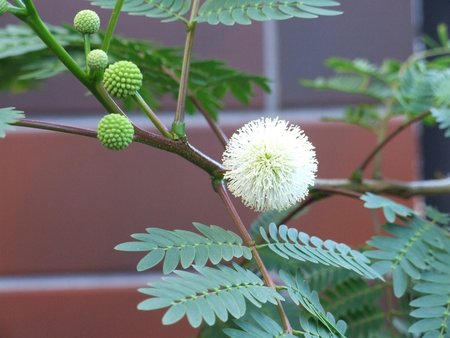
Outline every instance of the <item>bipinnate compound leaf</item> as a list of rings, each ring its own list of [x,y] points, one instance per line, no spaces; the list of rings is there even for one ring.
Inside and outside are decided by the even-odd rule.
[[[200,8],[198,18],[198,22],[206,22],[213,25],[219,24],[229,25],[240,24],[247,25],[255,21],[282,20],[292,18],[305,18],[309,19],[321,16],[332,16],[342,14],[342,12],[329,8],[339,6],[339,2],[331,0],[225,0],[206,0]]]
[[[435,262],[433,271],[422,274],[421,278],[421,282],[414,286],[414,290],[421,295],[409,303],[414,308],[409,315],[418,320],[409,328],[409,332],[417,335],[421,334],[425,337],[447,338],[450,333],[450,267],[448,263],[450,260],[450,244],[444,252],[435,252],[434,255]]]
[[[308,313],[313,318],[323,326],[327,334],[319,337],[346,337],[345,333],[347,326],[345,322],[340,320],[338,322],[330,312],[326,312],[320,302],[317,291],[311,291],[309,287],[300,274],[294,276],[282,270],[279,274],[284,283],[287,288],[288,293],[293,302],[297,305],[301,305]]]
[[[214,225],[208,226],[198,223],[192,223],[201,234],[183,230],[176,230],[172,231],[156,228],[147,228],[145,234],[133,234],[132,237],[138,241],[128,242],[117,245],[115,249],[122,251],[149,251],[140,261],[137,266],[137,271],[143,271],[151,268],[164,260],[163,269],[164,274],[168,274],[172,272],[181,264],[182,268],[186,269],[194,264],[198,267],[202,267],[209,261],[215,265],[222,261],[230,261],[235,258],[245,257],[247,260],[252,258],[251,250],[243,244],[242,239],[234,233]]]
[[[362,308],[369,307],[378,306],[377,302],[382,297],[386,284],[383,282],[378,282],[368,281],[358,277],[354,277],[337,284],[335,287],[329,287],[321,293],[321,302],[325,308],[336,316],[345,318],[350,313]]]
[[[370,193],[365,193],[361,198],[364,202],[365,200],[364,207],[371,209],[375,209],[382,208],[385,218],[390,222],[395,222],[396,215],[404,217],[414,214],[414,211],[407,207],[401,204],[395,202],[387,198]]]
[[[191,0],[125,0],[121,10],[131,15],[143,16],[160,19],[163,22],[167,22],[184,19],[183,15],[187,13],[191,6]],[[102,8],[113,9],[117,1],[115,0],[96,0],[91,2],[91,4]]]
[[[329,240],[323,241],[319,238],[314,236],[310,236],[304,232],[300,232],[294,228],[289,228],[285,225],[277,226],[273,223],[269,225],[268,233],[262,226],[260,229],[260,234],[271,250],[284,258],[288,259],[292,258],[301,261],[306,261],[314,263],[334,266],[351,270],[369,279],[378,278],[382,277],[369,266],[370,262],[364,255],[357,251],[352,249],[345,244],[339,243]]]
[[[422,272],[426,271],[434,266],[433,262],[429,263],[429,251],[441,250],[449,246],[449,240],[448,235],[445,230],[436,225],[432,222],[414,216],[409,220],[405,220],[405,225],[390,224],[384,225],[384,230],[393,236],[375,236],[367,243],[376,249],[364,252],[367,257],[377,260],[372,267],[381,274],[389,272],[392,274],[393,286],[395,296],[400,297],[404,295],[411,280],[420,280]]]
[[[255,274],[249,270],[244,269],[238,265],[233,263],[232,267],[220,265],[216,268],[194,266],[198,273],[183,271],[175,271],[176,277],[163,277],[161,282],[150,283],[148,288],[143,288],[138,291],[152,297],[138,304],[138,310],[154,310],[169,307],[161,321],[166,325],[173,324],[186,316],[191,326],[199,327],[203,321],[208,325],[214,325],[217,317],[222,321],[227,321],[230,315],[235,318],[242,318],[246,312],[246,300],[258,307],[268,302],[274,304],[279,300],[283,300],[283,297],[270,287],[265,286],[264,282]]]
[[[225,328],[224,332],[228,337],[235,338],[256,338],[254,337],[263,338],[295,338],[296,336],[285,332],[281,326],[272,318],[264,314],[257,312],[253,311],[249,314],[248,314],[243,318],[234,321],[239,328],[240,329],[229,328]]]
[[[8,107],[4,108],[0,108],[0,138],[4,138],[6,135],[6,130],[11,130],[15,128],[12,125],[12,124],[25,117],[24,113],[21,111],[14,110],[16,109],[12,107]]]
[[[46,46],[29,27],[22,25],[9,25],[0,29],[0,89],[12,91],[32,89],[39,82],[67,71],[64,65],[48,50]],[[230,94],[243,104],[248,104],[254,95],[257,87],[266,92],[270,91],[267,78],[247,73],[226,66],[224,62],[216,60],[192,60],[189,85],[189,93],[186,103],[186,111],[191,114],[196,112],[197,108],[194,102],[199,103],[213,119],[217,119],[218,112],[223,110],[224,101]],[[179,76],[182,66],[182,50],[176,48],[162,47],[145,40],[130,39],[118,36],[113,36],[108,53],[110,61],[127,60],[136,64],[144,74],[143,84],[140,93],[143,97],[152,107],[157,108],[159,104],[159,98],[170,95],[176,98],[178,94],[179,84]],[[85,59],[83,45],[83,37],[70,26],[60,27],[48,25],[49,30],[55,38],[71,55],[78,63],[83,64]],[[101,37],[104,33],[100,32],[98,36],[94,34],[91,38],[92,49],[101,48]],[[125,108],[133,108],[135,103],[132,98],[124,99]]]

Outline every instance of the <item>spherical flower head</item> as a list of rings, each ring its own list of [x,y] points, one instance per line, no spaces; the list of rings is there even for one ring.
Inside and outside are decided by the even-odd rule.
[[[97,13],[91,10],[80,10],[74,18],[74,28],[82,34],[87,35],[93,34],[99,31],[100,25],[100,19]]]
[[[105,71],[103,80],[103,84],[106,90],[113,96],[119,98],[125,98],[129,96],[133,95],[141,88],[143,76],[139,68],[133,63],[129,61],[118,61],[108,67]]]
[[[1,15],[7,12],[9,7],[9,3],[5,0],[0,0],[0,15]]]
[[[110,114],[103,117],[100,121],[97,128],[97,137],[100,141],[103,146],[112,150],[121,150],[126,148],[132,143],[134,134],[134,130],[133,126],[127,117],[117,114]]]
[[[90,69],[97,70],[105,69],[107,67],[108,63],[108,55],[103,50],[97,49],[93,49],[95,50],[90,51],[87,56],[87,62]]]
[[[285,210],[306,197],[309,187],[313,185],[317,169],[317,162],[314,148],[300,127],[292,125],[283,120],[267,118],[261,118],[245,125],[232,136],[223,155],[223,163],[226,170],[225,177],[229,190],[236,196],[241,198],[245,205],[259,212],[270,210]]]

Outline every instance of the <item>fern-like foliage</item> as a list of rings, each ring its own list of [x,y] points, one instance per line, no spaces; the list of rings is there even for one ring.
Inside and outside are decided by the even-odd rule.
[[[398,68],[386,61],[380,68],[363,59],[350,60],[341,58],[330,58],[326,61],[326,65],[335,71],[338,75],[327,78],[320,78],[313,80],[302,80],[301,83],[306,87],[324,90],[334,90],[346,93],[366,96],[381,101],[392,97],[392,91],[390,85],[394,78],[392,72]]]
[[[381,278],[380,275],[369,266],[370,261],[358,251],[353,250],[345,244],[339,243],[329,240],[323,241],[319,238],[314,236],[310,236],[293,228],[288,228],[285,224],[278,227],[273,223],[269,225],[268,234],[263,227],[260,233],[270,249],[282,257],[288,259],[292,258],[301,261],[308,261],[314,263],[334,266],[348,269],[368,278]]]
[[[450,333],[450,268],[448,264],[450,260],[450,251],[434,253],[433,272],[428,272],[421,275],[421,282],[414,287],[415,291],[422,295],[414,300],[409,304],[415,309],[409,314],[415,318],[419,320],[409,328],[409,332],[416,334],[424,334],[424,337],[447,338]]]
[[[380,329],[384,324],[388,317],[388,313],[379,307],[363,307],[347,314],[345,318],[348,324],[348,333],[349,337],[354,338],[367,338],[371,337],[376,338],[387,337],[384,335],[379,335],[377,334]]]
[[[399,86],[398,99],[402,107],[407,113],[414,114],[425,112],[430,110],[434,103],[435,94],[434,89],[434,81],[435,83],[437,73],[433,71],[424,71],[418,67],[409,67],[407,71],[402,76],[400,80]]]
[[[341,337],[345,338],[345,332],[348,325],[342,320],[337,321],[330,312],[326,312],[320,303],[318,295],[316,291],[311,291],[308,285],[304,281],[300,274],[293,276],[283,271],[279,272],[281,278],[286,285],[289,296],[296,305],[300,305],[316,320],[321,323],[328,333],[328,334],[319,337]]]
[[[24,26],[11,25],[0,30],[0,89],[10,91],[27,90],[32,88],[42,80],[56,76],[67,70],[35,35],[32,30]],[[266,92],[270,91],[267,79],[263,77],[243,72],[227,67],[224,62],[213,60],[194,60],[191,65],[191,71],[189,85],[189,93],[186,104],[186,111],[193,114],[196,110],[194,100],[198,100],[211,116],[216,119],[218,111],[222,109],[224,98],[230,94],[243,104],[249,104],[254,94],[254,90],[257,86]],[[159,98],[166,95],[172,95],[175,99],[178,94],[178,79],[181,73],[182,63],[182,54],[179,49],[156,46],[148,41],[114,37],[111,42],[109,56],[112,62],[125,59],[134,62],[141,70],[144,76],[144,84],[140,92],[153,108],[157,108]],[[60,27],[50,26],[50,30],[55,37],[69,52],[80,65],[84,64],[83,40],[81,35],[70,27]],[[93,35],[91,41],[93,48],[100,48],[101,42],[99,36]],[[126,108],[132,108],[133,100],[125,100]]]
[[[209,325],[214,325],[216,318],[226,322],[230,313],[234,318],[240,318],[246,314],[246,299],[258,307],[267,302],[276,304],[277,299],[283,300],[282,296],[277,293],[273,288],[267,287],[259,277],[249,270],[244,269],[236,264],[231,267],[219,265],[217,269],[208,267],[194,267],[198,273],[182,271],[174,271],[179,277],[163,277],[163,281],[149,284],[150,288],[143,288],[138,291],[153,297],[142,302],[137,306],[141,310],[154,310],[169,307],[162,320],[165,325],[173,324],[186,316],[192,327],[199,327],[203,320]]]
[[[29,27],[22,25],[8,25],[0,30],[0,59],[17,56],[36,51],[43,50],[47,48],[45,44],[41,40]],[[65,28],[49,25],[48,28],[62,46],[66,46],[69,44],[80,40],[79,34],[68,34],[68,30]]]
[[[338,284],[332,288],[328,288],[322,293],[321,298],[323,306],[337,317],[343,317],[347,314],[364,307],[371,307],[378,302],[382,295],[384,283],[378,283],[372,284],[360,278],[350,278],[341,283]]]
[[[316,18],[319,16],[330,16],[342,14],[342,12],[327,8],[340,5],[337,1],[329,0],[234,0],[229,0],[225,1],[219,0],[206,0],[199,10],[198,22],[206,22],[215,25],[220,23],[226,25],[242,24],[246,25],[254,21],[281,20],[292,18]]]
[[[252,312],[244,318],[235,321],[236,325],[241,329],[225,328],[224,331],[227,336],[233,338],[256,338],[254,337],[263,338],[295,338],[296,336],[285,332],[278,323],[268,316],[261,313],[256,312]]]
[[[439,128],[444,130],[444,133],[445,137],[450,137],[450,108],[442,107],[444,108],[434,108],[430,109],[430,111],[433,116],[436,120],[439,126]]]
[[[6,135],[6,130],[11,130],[15,128],[11,125],[15,122],[25,117],[24,113],[21,111],[14,110],[16,109],[12,107],[8,107],[4,108],[0,108],[0,138],[4,138]]]
[[[174,271],[180,263],[184,270],[194,264],[198,267],[204,267],[209,260],[212,264],[217,264],[222,261],[230,261],[234,258],[245,257],[247,260],[252,258],[251,250],[247,247],[243,245],[242,239],[236,234],[214,225],[208,226],[198,223],[192,223],[195,227],[202,235],[190,231],[180,230],[171,231],[157,228],[147,228],[145,234],[133,234],[132,236],[136,241],[119,244],[115,249],[122,251],[148,251],[149,253],[142,258],[137,266],[137,271],[143,271],[151,268],[158,264],[164,259],[163,270],[163,274],[168,274]]]
[[[191,0],[125,0],[122,9],[123,12],[127,12],[129,14],[161,19],[162,22],[168,22],[178,20],[186,21],[183,15],[187,13],[191,6]],[[106,9],[113,9],[117,1],[115,0],[96,0],[91,2],[91,4]]]
[[[367,243],[378,249],[365,252],[366,256],[378,260],[372,267],[381,274],[389,272],[392,274],[394,293],[396,297],[400,297],[404,295],[407,289],[410,279],[415,280],[419,280],[421,276],[421,272],[429,268],[427,262],[429,249],[441,249],[445,248],[448,242],[448,235],[443,229],[428,221],[421,219],[415,216],[405,222],[405,226],[401,226],[396,224],[386,224],[383,229],[394,237],[380,236],[375,236]]]

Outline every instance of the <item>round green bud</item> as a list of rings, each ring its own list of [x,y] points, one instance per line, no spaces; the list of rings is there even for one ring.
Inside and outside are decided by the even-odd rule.
[[[99,31],[100,25],[100,19],[96,12],[89,10],[83,10],[78,12],[74,18],[74,28],[82,34],[93,34]]]
[[[103,84],[108,93],[113,96],[119,98],[125,98],[129,96],[133,95],[140,89],[142,85],[142,81],[143,77],[141,72],[137,66],[133,63],[129,61],[118,61],[108,67],[105,71],[103,79]]]
[[[0,15],[1,15],[7,12],[9,7],[9,3],[5,0],[0,0]]]
[[[114,150],[121,150],[126,148],[132,143],[134,134],[134,130],[133,126],[127,117],[117,114],[110,114],[103,117],[100,121],[97,128],[97,137],[100,141],[102,145],[109,149]]]
[[[91,51],[90,51],[87,56],[87,61],[89,68],[95,70],[104,69],[107,67],[108,63],[108,55],[103,50],[99,49],[95,49]]]

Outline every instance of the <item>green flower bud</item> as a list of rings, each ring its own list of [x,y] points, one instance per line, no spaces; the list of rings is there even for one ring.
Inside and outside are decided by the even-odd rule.
[[[95,50],[90,51],[88,55],[87,56],[87,61],[89,68],[95,70],[104,69],[107,67],[108,63],[108,56],[103,50],[97,49],[93,49]]]
[[[126,148],[132,143],[134,134],[134,128],[128,118],[122,115],[116,114],[110,114],[103,117],[100,121],[97,128],[97,137],[100,141],[103,146],[112,150],[121,150]]]
[[[5,0],[0,0],[0,15],[1,15],[7,12],[9,7],[9,3]]]
[[[100,19],[98,15],[94,11],[90,10],[83,10],[78,12],[74,18],[74,28],[82,34],[93,34],[99,31],[100,25]]]
[[[104,73],[103,84],[108,93],[113,96],[119,98],[125,98],[129,96],[133,95],[140,89],[142,85],[142,81],[143,77],[141,72],[137,66],[133,63],[128,61],[118,61],[108,67]]]

